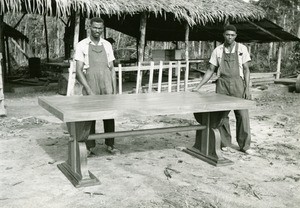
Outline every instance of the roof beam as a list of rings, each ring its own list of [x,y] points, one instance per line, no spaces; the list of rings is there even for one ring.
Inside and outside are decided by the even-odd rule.
[[[254,23],[250,21],[247,22],[252,25],[258,29],[266,33],[279,40],[279,41],[283,41],[281,38],[275,35],[269,31]]]
[[[16,29],[17,26],[19,25],[26,14],[25,12],[20,19],[13,28]]]

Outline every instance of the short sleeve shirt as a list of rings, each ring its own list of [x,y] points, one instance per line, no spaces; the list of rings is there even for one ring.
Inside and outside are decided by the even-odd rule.
[[[244,78],[243,69],[243,64],[251,60],[250,55],[246,46],[242,44],[241,43],[236,43],[231,52],[231,53],[235,53],[235,48],[237,44],[238,44],[238,48],[239,64],[239,69],[240,75],[243,79]],[[217,46],[213,51],[210,58],[209,63],[217,67],[221,66],[220,65],[223,54],[224,44],[220,44],[222,45]],[[225,48],[225,53],[230,53],[230,51],[227,51],[229,50]],[[217,75],[219,75],[219,71],[218,69]]]
[[[89,67],[89,59],[88,55],[89,49],[89,44],[91,44],[95,45],[93,41],[88,37],[89,38],[86,38],[77,43],[75,52],[74,57],[75,60],[78,61],[84,62],[84,69],[90,68]],[[103,45],[105,49],[107,56],[108,62],[115,60],[114,54],[113,52],[112,45],[107,41],[102,38],[101,37],[97,45]]]

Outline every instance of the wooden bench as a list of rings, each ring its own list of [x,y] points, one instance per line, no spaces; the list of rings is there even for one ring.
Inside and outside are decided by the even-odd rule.
[[[223,111],[242,109],[248,109],[255,105],[253,101],[246,100],[214,93],[206,94],[202,94],[198,92],[173,92],[169,93],[151,93],[84,96],[64,96],[38,97],[38,104],[65,123],[67,123],[70,135],[70,139],[68,147],[68,159],[63,163],[57,166],[71,182],[75,187],[88,186],[99,184],[99,179],[89,171],[87,163],[87,153],[85,140],[110,138],[141,135],[158,134],[162,133],[194,130],[196,133],[195,144],[184,151],[213,165],[218,166],[232,164],[231,161],[223,157],[220,151],[221,138],[218,128],[221,123]],[[188,114],[193,114],[199,125],[187,126],[178,126],[159,129],[137,130],[133,131],[109,132],[91,135],[87,138],[83,136],[82,129],[83,122],[95,120],[116,119],[130,117],[140,117],[164,115],[176,115]]]

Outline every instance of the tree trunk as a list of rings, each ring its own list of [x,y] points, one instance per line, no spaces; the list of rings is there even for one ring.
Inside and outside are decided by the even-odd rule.
[[[139,62],[143,62],[144,60],[144,51],[145,45],[146,31],[147,19],[147,15],[145,12],[141,14],[140,23],[140,33],[138,52],[139,50],[138,60]]]

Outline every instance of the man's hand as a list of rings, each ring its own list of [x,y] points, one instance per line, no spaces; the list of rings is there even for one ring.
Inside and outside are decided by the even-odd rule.
[[[95,93],[90,89],[87,91],[88,95],[95,95]]]
[[[251,99],[251,95],[249,89],[250,88],[245,88],[244,95],[243,93],[243,98],[249,100]]]
[[[193,92],[199,92],[200,88],[196,87],[191,90]]]

